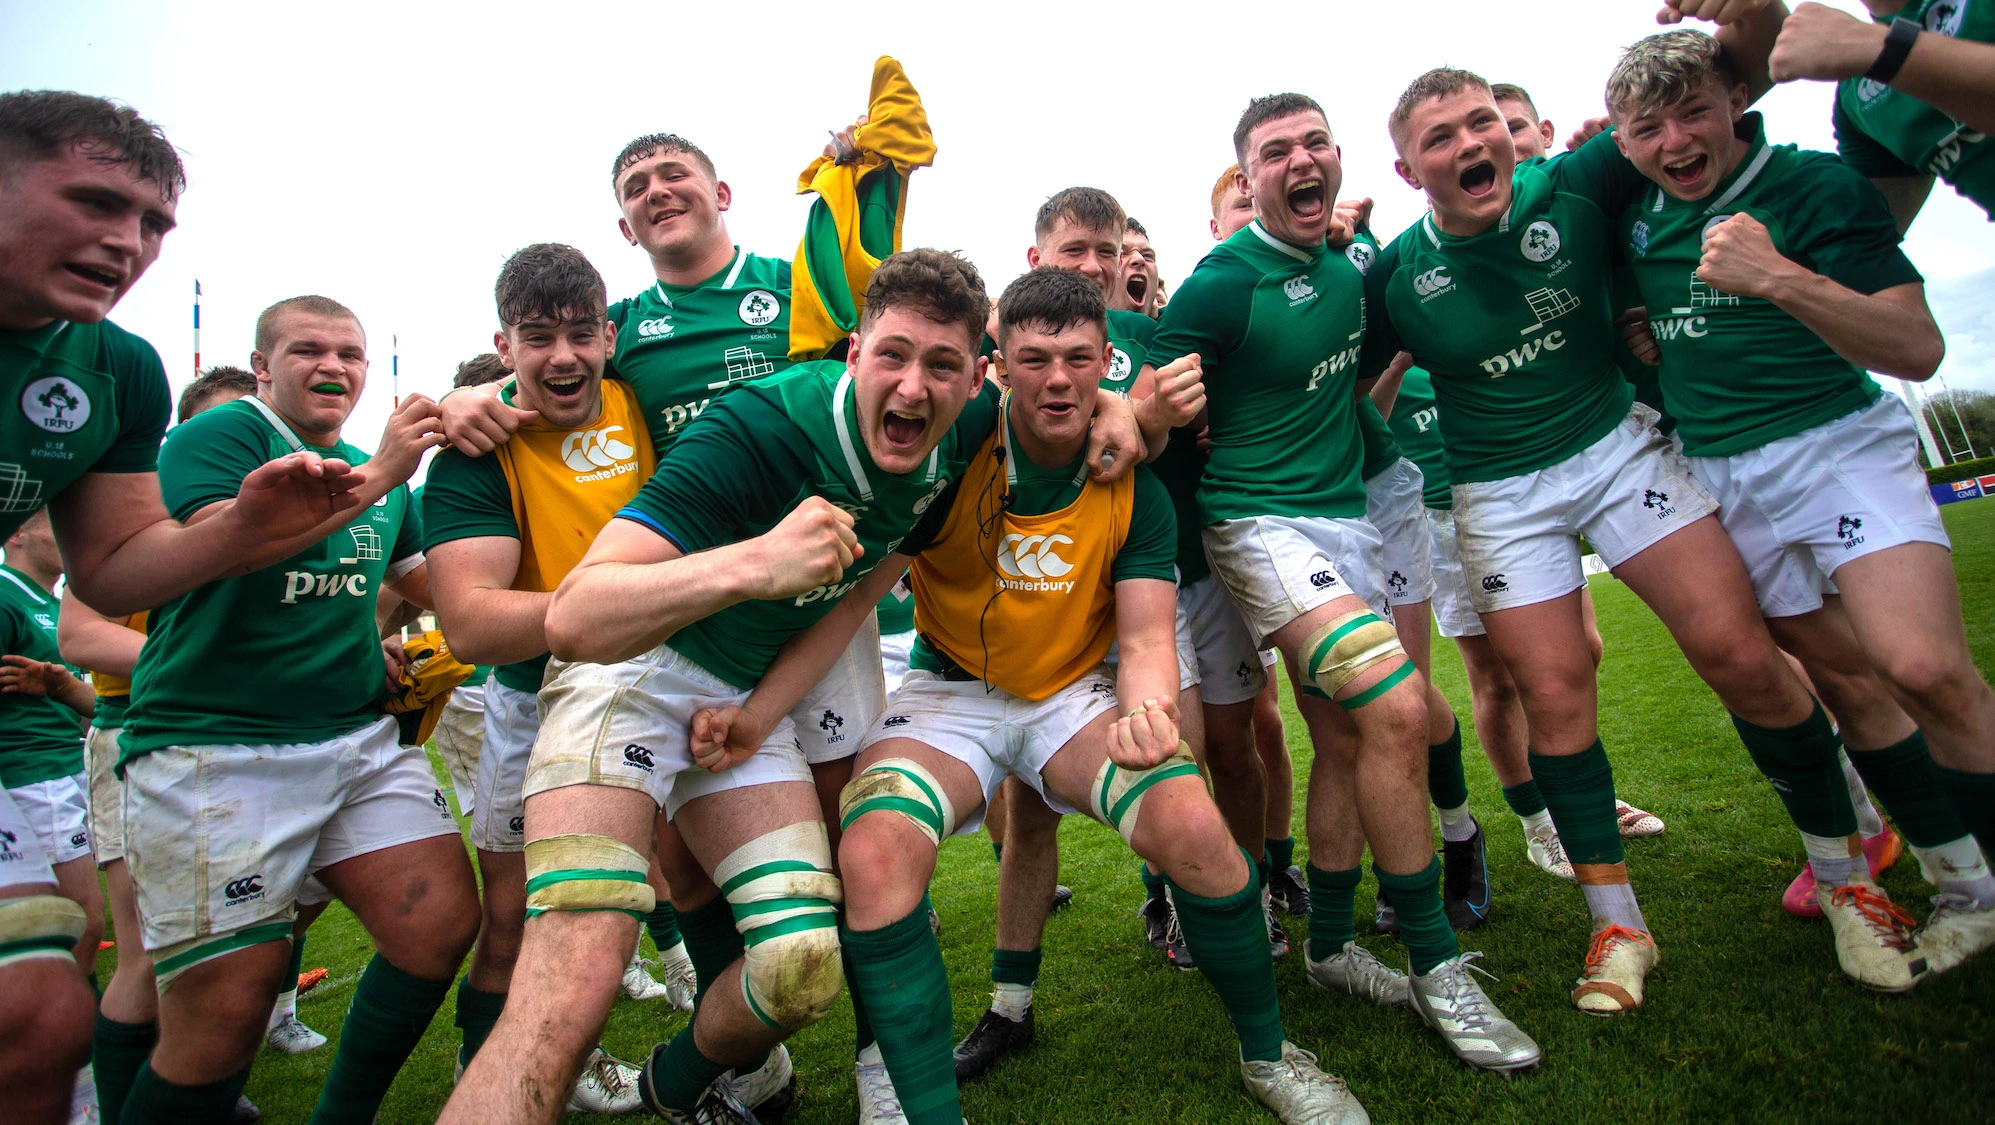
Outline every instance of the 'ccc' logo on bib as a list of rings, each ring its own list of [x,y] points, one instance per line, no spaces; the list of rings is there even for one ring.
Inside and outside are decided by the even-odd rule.
[[[1027,536],[1014,533],[1006,535],[1000,545],[997,561],[1000,570],[1011,577],[1057,578],[1071,571],[1073,566],[1053,552],[1058,544],[1073,544],[1073,539],[1063,535],[1041,536]]]

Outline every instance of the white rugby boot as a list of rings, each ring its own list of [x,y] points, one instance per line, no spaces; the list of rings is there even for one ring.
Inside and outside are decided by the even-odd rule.
[[[328,1041],[327,1037],[304,1025],[293,1012],[270,1023],[266,1031],[266,1041],[269,1046],[286,1054],[295,1055],[309,1052],[324,1046]]]
[[[1539,1045],[1499,1011],[1471,974],[1489,975],[1470,963],[1481,956],[1480,952],[1464,952],[1434,967],[1431,973],[1409,977],[1411,1005],[1424,1023],[1436,1030],[1452,1053],[1473,1067],[1504,1073],[1536,1066],[1543,1056]]]
[[[1995,906],[1976,908],[1971,900],[1960,894],[1944,893],[1932,898],[1936,909],[1915,936],[1926,957],[1928,972],[1937,974],[1954,969],[1995,943]]]
[[[697,993],[697,976],[692,962],[683,943],[675,943],[672,948],[661,952],[658,962],[664,977],[668,1001],[681,1011],[692,1011]]]
[[[1638,1008],[1643,1003],[1645,978],[1659,961],[1659,951],[1650,933],[1609,924],[1593,934],[1580,978],[1572,991],[1572,999],[1579,1010],[1598,1015],[1612,1015]]]
[[[624,995],[635,1001],[646,1001],[669,997],[670,992],[668,986],[651,977],[638,951],[635,947],[623,973],[621,987]]]
[[[888,1074],[877,1043],[869,1045],[858,1053],[855,1070],[860,1125],[906,1125],[907,1118]]]
[[[1408,976],[1387,965],[1354,941],[1347,943],[1337,954],[1319,961],[1305,959],[1306,975],[1312,985],[1332,991],[1340,991],[1381,1006],[1405,1004],[1409,998]]]
[[[638,1084],[639,1068],[614,1058],[598,1046],[591,1053],[567,1102],[567,1111],[607,1114],[633,1114],[644,1107]]]
[[[1243,1080],[1249,1091],[1285,1125],[1369,1125],[1369,1116],[1341,1079],[1320,1070],[1315,1055],[1284,1040],[1280,1061],[1243,1061],[1241,1065]]]
[[[770,1051],[768,1059],[761,1067],[744,1075],[728,1072],[728,1082],[734,1096],[747,1108],[761,1117],[775,1118],[786,1112],[794,1100],[795,1074],[792,1060],[785,1046],[779,1043]]]
[[[1874,883],[1860,875],[1844,886],[1825,889],[1818,885],[1815,899],[1833,929],[1838,962],[1844,973],[1864,987],[1883,992],[1904,992],[1913,989],[1928,972],[1928,959],[1914,935],[1915,920]]]
[[[1567,881],[1575,881],[1576,875],[1555,828],[1549,822],[1535,829],[1526,824],[1527,856],[1533,864],[1549,874]]]

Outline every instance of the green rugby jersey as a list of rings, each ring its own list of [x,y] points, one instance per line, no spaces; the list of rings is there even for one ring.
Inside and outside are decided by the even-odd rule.
[[[121,766],[148,752],[175,745],[311,743],[340,737],[381,717],[385,670],[374,618],[378,590],[392,567],[420,553],[422,530],[406,486],[397,486],[340,530],[291,557],[249,574],[206,583],[155,610],[137,666],[121,742]],[[160,452],[159,473],[166,508],[178,521],[236,494],[243,478],[260,465],[294,451],[291,443],[247,398],[216,407],[172,429]],[[342,441],[337,446],[304,448],[358,465],[368,460],[366,453]]]
[[[619,516],[651,528],[687,554],[753,538],[770,530],[808,496],[821,496],[855,515],[855,532],[865,552],[837,583],[821,586],[791,599],[739,602],[682,629],[666,642],[676,651],[732,685],[752,689],[786,641],[815,623],[898,547],[992,431],[997,416],[998,388],[986,382],[922,468],[903,476],[883,472],[872,462],[859,428],[855,395],[843,361],[813,361],[744,387],[714,402],[661,459],[657,471]]]
[[[1363,441],[1363,453],[1360,478],[1367,481],[1390,468],[1402,457],[1402,451],[1385,419],[1368,395],[1360,395],[1356,403],[1360,430]]]
[[[1147,316],[1128,310],[1108,310],[1108,339],[1111,349],[1110,364],[1107,374],[1100,382],[1100,388],[1127,394],[1144,365],[1150,362],[1150,352],[1158,324]]]
[[[607,372],[625,378],[637,395],[660,459],[686,426],[706,409],[715,397],[735,384],[788,369],[792,263],[737,250],[727,266],[695,286],[670,286],[658,281],[632,298],[610,304],[606,318],[616,326],[616,353]]]
[[[1362,439],[1352,398],[1366,331],[1365,275],[1378,253],[1368,234],[1344,249],[1296,247],[1273,237],[1256,219],[1209,253],[1181,285],[1163,314],[1151,349],[1157,357],[1202,356],[1211,447],[1198,490],[1198,526],[1263,515],[1364,518],[1366,497],[1361,481]]]
[[[511,490],[498,456],[471,457],[454,448],[440,451],[431,463],[425,483],[418,491],[425,550],[448,541],[497,535],[518,540],[521,534],[512,504]],[[527,660],[491,668],[490,672],[504,686],[528,693],[538,693],[549,656],[545,653]],[[464,685],[485,682],[485,674],[477,674]]]
[[[1840,158],[1864,176],[1875,179],[1935,175],[1995,218],[1995,142],[1922,100],[1860,76],[1838,82],[1834,101],[1833,124]],[[1912,0],[1894,16],[1910,19],[1932,33],[1980,43],[1995,43],[1995,5],[1986,0]]]
[[[83,732],[79,715],[53,697],[6,692],[0,695],[0,787],[13,788],[77,774],[83,770]],[[0,651],[44,662],[64,664],[57,642],[58,599],[27,575],[9,566],[0,565]]]
[[[25,332],[0,332],[0,539],[10,535],[32,514],[87,472],[146,473],[154,471],[170,411],[170,392],[161,361],[151,344],[108,321],[88,324],[59,321]]]
[[[1739,136],[1751,142],[1738,167],[1702,201],[1680,201],[1654,185],[1619,218],[1619,231],[1662,353],[1661,390],[1675,418],[1686,455],[1727,456],[1762,446],[1867,406],[1883,392],[1865,371],[1844,359],[1805,326],[1769,300],[1727,294],[1696,278],[1706,232],[1732,214],[1749,214],[1766,226],[1780,254],[1864,295],[1922,279],[1899,248],[1900,237],[1882,195],[1859,173],[1831,154],[1767,145],[1760,115],[1752,112],[1739,122]]]
[[[1439,402],[1450,478],[1456,484],[1508,478],[1542,469],[1584,450],[1618,424],[1631,407],[1631,389],[1616,367],[1616,310],[1610,296],[1612,219],[1646,182],[1620,155],[1612,135],[1604,134],[1577,151],[1515,169],[1512,204],[1496,224],[1480,234],[1461,238],[1441,231],[1430,212],[1384,249],[1366,282],[1374,313],[1367,342],[1367,370],[1382,370],[1402,348],[1430,373]]]
[[[1421,470],[1424,482],[1423,503],[1428,508],[1448,510],[1452,507],[1451,486],[1440,429],[1439,411],[1429,372],[1416,366],[1406,370],[1388,424],[1404,455]]]

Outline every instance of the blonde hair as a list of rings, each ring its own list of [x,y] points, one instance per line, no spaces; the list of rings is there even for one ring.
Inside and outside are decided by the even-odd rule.
[[[1491,89],[1490,84],[1478,74],[1460,69],[1443,67],[1433,69],[1419,76],[1406,88],[1389,116],[1389,131],[1393,138],[1396,148],[1403,147],[1402,132],[1415,109],[1427,101],[1451,96],[1465,89],[1480,89],[1487,92]]]
[[[1742,81],[1735,64],[1719,40],[1695,29],[1677,29],[1645,37],[1626,49],[1610,74],[1606,89],[1606,106],[1615,121],[1622,122],[1651,111],[1683,101],[1716,77],[1728,90]]]

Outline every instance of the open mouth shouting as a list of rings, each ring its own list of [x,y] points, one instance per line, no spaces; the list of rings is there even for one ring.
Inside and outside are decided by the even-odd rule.
[[[1472,199],[1480,200],[1489,197],[1496,189],[1496,169],[1492,162],[1485,160],[1471,165],[1460,174],[1459,183],[1462,191]]]
[[[1125,283],[1125,292],[1134,306],[1141,307],[1147,295],[1149,286],[1149,280],[1147,276],[1141,273],[1131,273]]]
[[[1664,173],[1677,187],[1690,188],[1701,182],[1709,165],[1709,155],[1699,154],[1666,163],[1661,167]]]
[[[549,376],[543,380],[542,387],[549,397],[560,403],[572,403],[579,400],[583,392],[587,376],[578,373],[574,375],[560,376]]]
[[[1299,220],[1306,222],[1321,218],[1327,212],[1327,198],[1321,179],[1310,178],[1301,181],[1290,187],[1286,194],[1286,201],[1292,215]]]
[[[919,446],[928,424],[927,419],[914,414],[888,409],[883,416],[883,435],[888,447],[896,451],[911,451]]]
[[[103,290],[107,293],[115,293],[123,281],[123,275],[121,271],[102,266],[68,263],[63,267],[67,272],[92,286]]]

